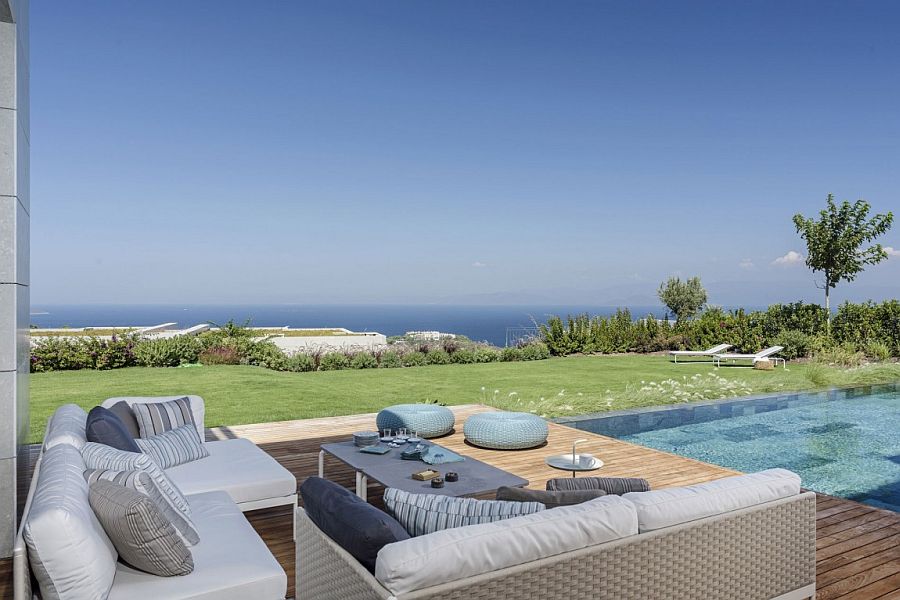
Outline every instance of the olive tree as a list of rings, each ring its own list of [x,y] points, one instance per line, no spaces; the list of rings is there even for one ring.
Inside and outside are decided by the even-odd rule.
[[[845,200],[839,206],[835,203],[833,194],[828,194],[826,208],[819,212],[818,218],[807,218],[798,213],[792,218],[797,232],[807,244],[806,265],[815,272],[822,272],[823,280],[817,286],[824,290],[827,325],[830,332],[830,291],[841,281],[851,282],[869,265],[874,265],[888,258],[888,254],[878,242],[867,246],[890,229],[893,219],[893,213],[877,214],[869,218],[870,204],[860,199],[853,204]]]
[[[676,317],[677,322],[692,318],[707,303],[707,292],[703,287],[699,277],[693,277],[683,281],[678,277],[670,277],[667,281],[661,284],[658,290],[658,297]]]

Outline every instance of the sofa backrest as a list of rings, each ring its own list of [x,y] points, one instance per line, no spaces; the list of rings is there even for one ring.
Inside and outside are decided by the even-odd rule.
[[[57,408],[48,422],[43,442],[43,450],[45,451],[61,443],[69,444],[80,450],[84,445],[86,441],[85,426],[88,414],[80,407],[74,404],[67,404]]]
[[[191,411],[201,440],[205,441],[205,428],[204,424],[205,412],[205,407],[203,399],[199,396],[195,395],[178,395],[176,396],[133,397],[118,397],[110,398],[104,401],[101,406],[108,408],[121,401],[125,401],[130,406],[137,403],[155,403],[164,402],[186,397],[190,400]]]
[[[59,443],[42,452],[34,477],[14,550],[14,593],[16,599],[30,600],[30,572],[34,573],[44,598],[55,597],[81,599],[106,597],[112,585],[116,569],[117,552],[92,510],[88,498],[88,486],[83,475],[85,466],[79,449],[68,443]]]
[[[605,496],[581,504],[555,508],[528,515],[495,522],[443,530],[386,545],[377,554],[375,578],[393,594],[398,595],[462,579],[634,535],[638,532],[637,516],[631,503],[617,496]]]
[[[644,492],[627,493],[622,497],[635,505],[641,533],[652,531],[761,504],[801,493],[801,480],[799,475],[784,469],[771,469],[750,474],[730,477],[695,485]]]

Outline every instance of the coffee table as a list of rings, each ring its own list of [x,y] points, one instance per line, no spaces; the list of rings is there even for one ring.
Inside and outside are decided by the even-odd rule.
[[[416,460],[402,460],[400,454],[406,447],[394,448],[384,455],[364,453],[351,441],[321,445],[318,466],[318,475],[324,478],[324,458],[326,454],[332,456],[356,471],[356,493],[361,499],[366,499],[368,479],[387,487],[391,487],[414,493],[427,493],[451,496],[474,496],[494,492],[500,487],[523,487],[528,484],[528,480],[467,456],[464,461],[432,465]],[[450,471],[459,473],[459,482],[446,482],[442,488],[432,488],[430,482],[412,479],[412,474],[430,468],[443,473]]]

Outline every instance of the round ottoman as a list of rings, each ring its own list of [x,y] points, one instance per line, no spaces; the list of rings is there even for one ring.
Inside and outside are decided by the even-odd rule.
[[[469,417],[464,424],[464,433],[466,441],[476,446],[492,449],[523,449],[536,447],[545,443],[549,432],[547,422],[535,414],[516,412],[486,412],[476,414]]]
[[[449,408],[433,404],[402,404],[385,408],[378,413],[376,420],[378,431],[391,430],[396,433],[397,429],[406,428],[410,434],[414,433],[423,438],[432,438],[448,434],[453,429],[455,422],[455,416]]]

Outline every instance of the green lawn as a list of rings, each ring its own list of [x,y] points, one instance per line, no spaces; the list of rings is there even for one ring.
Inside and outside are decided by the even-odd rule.
[[[800,390],[827,386],[900,380],[900,364],[841,370],[815,365],[789,364],[787,369],[765,372],[744,368],[714,368],[708,363],[674,365],[662,356],[625,355],[621,356],[582,356],[527,362],[434,366],[396,369],[354,370],[304,373],[287,373],[246,366],[211,366],[184,368],[132,368],[108,371],[63,371],[31,375],[31,440],[40,440],[50,413],[61,404],[73,402],[87,409],[112,396],[196,394],[206,399],[206,425],[227,425],[371,412],[394,403],[432,401],[450,404],[487,402],[504,408],[534,411],[547,417],[784,390]]]

